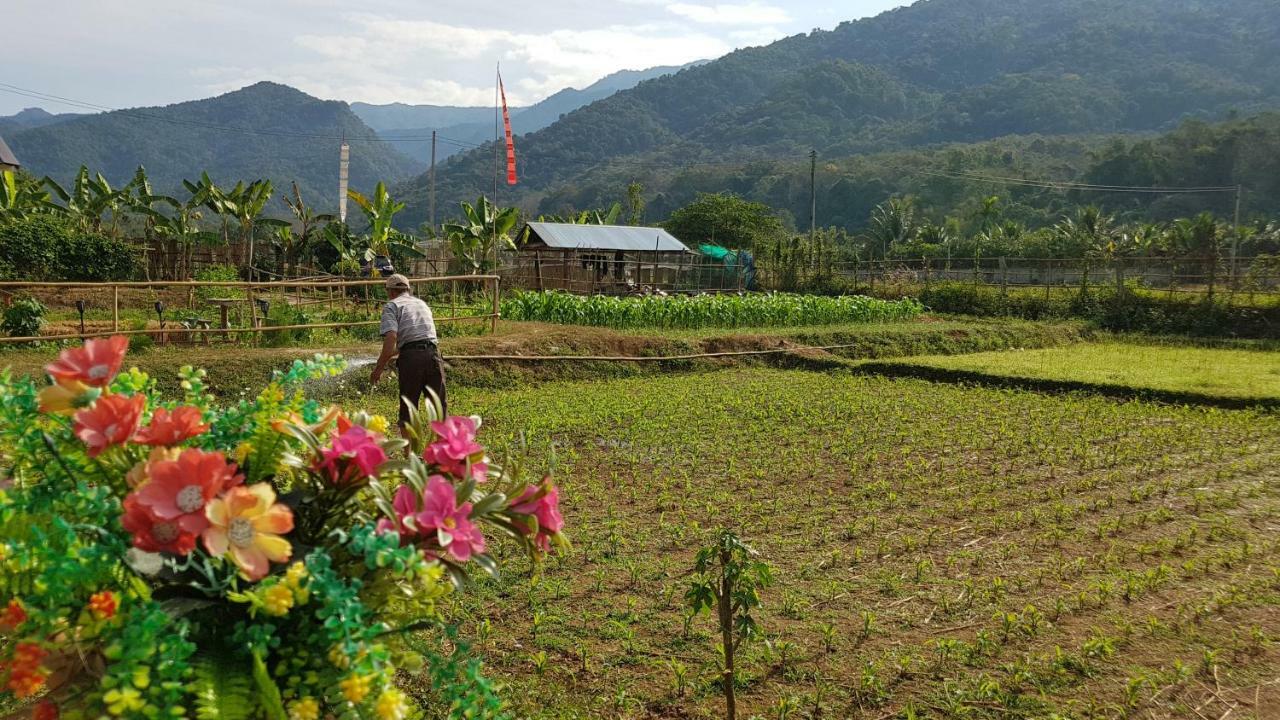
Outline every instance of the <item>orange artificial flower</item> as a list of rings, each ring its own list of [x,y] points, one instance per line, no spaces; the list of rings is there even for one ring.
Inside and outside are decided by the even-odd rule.
[[[92,408],[81,410],[75,414],[75,434],[87,445],[89,457],[95,457],[109,447],[127,442],[137,429],[146,401],[146,396],[139,394],[134,396],[112,395],[103,396]]]
[[[118,608],[118,600],[114,592],[108,590],[96,593],[91,596],[88,605],[90,611],[97,620],[106,620],[114,617]]]
[[[46,372],[60,383],[66,381],[78,381],[89,386],[103,388],[110,384],[119,371],[128,348],[129,342],[127,336],[115,336],[108,338],[88,339],[82,347],[63,350],[58,360],[46,366]]]
[[[221,557],[230,553],[231,560],[240,568],[242,576],[251,581],[259,580],[269,572],[270,562],[282,563],[288,561],[292,552],[291,544],[279,535],[290,532],[294,526],[293,514],[289,507],[277,502],[274,489],[268,483],[259,483],[251,486],[239,486],[229,489],[224,495],[209,502],[205,508],[209,525],[202,533],[203,543],[210,554]]]
[[[172,446],[206,432],[210,426],[202,422],[202,410],[193,406],[180,406],[171,412],[163,408],[156,409],[151,419],[150,424],[139,429],[134,437],[134,442],[147,445],[160,446]]]

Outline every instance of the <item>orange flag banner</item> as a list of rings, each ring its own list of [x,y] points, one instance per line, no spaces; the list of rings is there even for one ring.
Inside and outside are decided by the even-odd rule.
[[[502,119],[504,125],[507,161],[507,185],[516,185],[517,178],[515,152],[509,114],[503,84],[499,73],[498,79],[501,102]]]

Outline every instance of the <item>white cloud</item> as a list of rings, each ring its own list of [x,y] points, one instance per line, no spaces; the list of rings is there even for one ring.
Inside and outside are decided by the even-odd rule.
[[[554,30],[541,33],[467,27],[431,21],[393,19],[370,14],[357,14],[345,18],[351,30],[340,35],[305,34],[294,37],[294,45],[308,52],[308,61],[254,76],[239,70],[209,88],[220,90],[243,80],[274,79],[322,96],[373,102],[392,102],[484,105],[492,102],[492,87],[476,87],[445,80],[411,79],[418,68],[423,78],[447,76],[441,57],[454,68],[465,67],[467,76],[476,77],[477,66],[502,61],[509,104],[528,105],[568,86],[581,87],[619,69],[681,64],[698,59],[720,56],[732,49],[725,39],[670,23],[612,25],[581,30]]]
[[[702,5],[680,2],[668,5],[667,10],[674,14],[684,17],[699,23],[722,25],[772,25],[789,23],[791,19],[786,10],[780,7],[754,2],[742,4],[722,4]]]

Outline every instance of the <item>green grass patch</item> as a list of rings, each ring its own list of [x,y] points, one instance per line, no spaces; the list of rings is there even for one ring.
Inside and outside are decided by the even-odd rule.
[[[1162,345],[1146,343],[1104,342],[1050,348],[991,352],[951,356],[931,356],[863,366],[876,371],[936,378],[984,381],[1020,381],[1031,387],[1096,390],[1114,394],[1141,395],[1178,402],[1199,402],[1229,406],[1267,405],[1280,407],[1280,351]]]

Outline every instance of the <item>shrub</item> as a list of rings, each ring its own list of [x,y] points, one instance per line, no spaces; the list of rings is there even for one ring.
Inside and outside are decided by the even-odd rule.
[[[211,282],[240,282],[242,279],[237,268],[229,265],[212,265],[196,271],[194,279],[198,281]],[[197,288],[197,296],[202,300],[216,297],[223,298],[235,298],[242,299],[244,295],[243,291],[224,287],[208,287],[202,286]]]
[[[0,323],[1,328],[11,337],[26,337],[38,335],[44,323],[45,306],[36,299],[27,297],[18,299],[4,311],[3,319]]]
[[[68,234],[56,251],[54,271],[60,280],[95,281],[130,280],[139,274],[139,255],[137,247],[123,240],[97,233]]]
[[[70,230],[66,223],[59,218],[49,215],[37,215],[0,226],[0,263],[10,268],[13,276],[28,279],[55,279],[57,249],[70,243]]]

